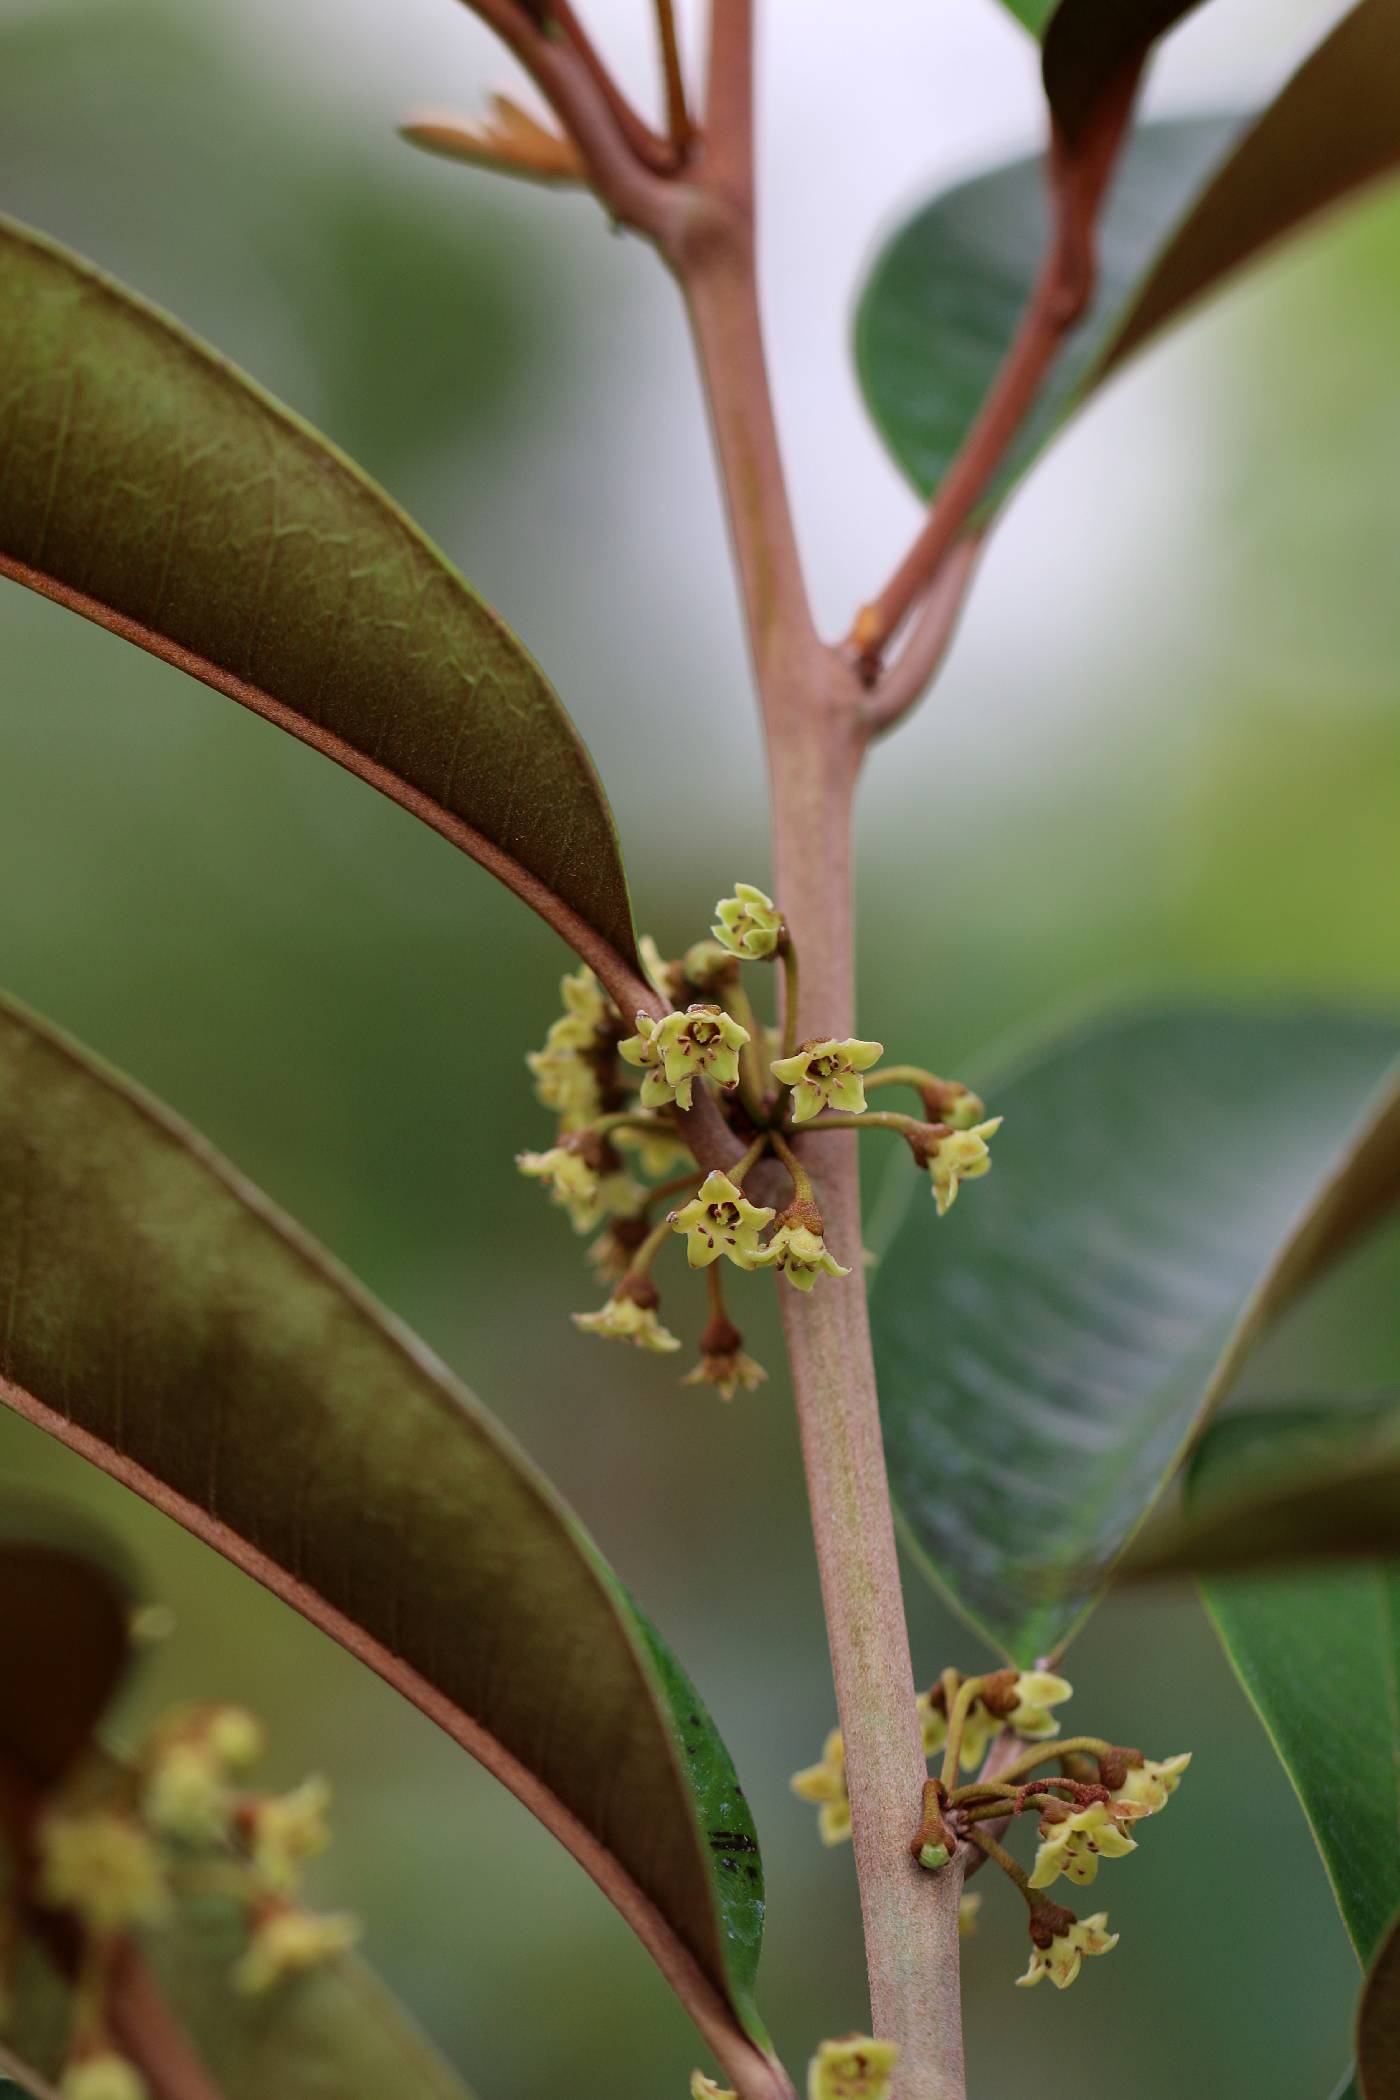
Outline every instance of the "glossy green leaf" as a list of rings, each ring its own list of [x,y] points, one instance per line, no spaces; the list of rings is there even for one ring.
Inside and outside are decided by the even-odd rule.
[[[1307,1412],[1300,1406],[1290,1418],[1290,1432],[1272,1465],[1267,1445],[1259,1451],[1260,1463],[1241,1476],[1236,1493],[1213,1497],[1206,1507],[1175,1511],[1161,1524],[1147,1527],[1123,1561],[1119,1578],[1150,1579],[1172,1574],[1238,1572],[1305,1561],[1400,1558],[1400,1394],[1390,1394],[1364,1405],[1318,1406],[1316,1436],[1301,1434]],[[1204,1458],[1215,1440],[1227,1441],[1237,1432],[1229,1418],[1208,1428],[1201,1445]]]
[[[1144,123],[1133,132],[1106,204],[1098,290],[1081,324],[1071,333],[1033,412],[982,505],[985,520],[1071,415],[1115,369],[1208,294],[1318,215],[1394,171],[1400,159],[1400,0],[1360,0],[1252,126],[1222,118]],[[855,355],[867,404],[895,460],[922,495],[939,486],[1009,348],[1046,244],[1043,159],[1033,155],[990,171],[935,197],[896,234],[875,263],[858,308]],[[1075,22],[1083,25],[1087,49],[1091,16],[1126,20],[1139,11],[1116,0],[1064,0],[1047,35],[1047,69],[1062,32],[1068,54]],[[1162,0],[1143,14],[1168,13],[1172,0]]]
[[[921,494],[932,495],[955,458],[1007,353],[1040,265],[1047,229],[1041,156],[1006,163],[935,197],[897,232],[877,259],[859,302],[855,343],[858,372],[868,408],[896,462]],[[1082,322],[1069,336],[1037,402],[984,499],[979,515],[987,518],[1084,397],[1150,259],[1175,227],[1240,129],[1235,119],[1201,118],[1143,124],[1134,132],[1110,193],[1102,225],[1100,270],[1096,293]]]
[[[1396,1917],[1387,1933],[1367,1980],[1357,2016],[1357,2079],[1362,2100],[1400,2100],[1400,1916]]]
[[[1080,1621],[1263,1322],[1400,1192],[1400,1024],[1335,1012],[1186,1009],[1091,1026],[1009,1072],[969,1075],[1004,1120],[990,1177],[964,1190],[948,1218],[936,1218],[924,1177],[912,1175],[909,1209],[877,1271],[871,1306],[891,1483],[910,1544],[964,1613],[1001,1650],[1022,1664],[1060,1648]]]
[[[613,824],[591,761],[553,691],[522,646],[388,497],[333,447],[176,324],[72,255],[10,221],[0,220],[0,574],[10,575],[174,663],[282,726],[381,788],[490,868],[584,950],[605,949],[627,969],[636,966],[630,908]]]
[[[0,1299],[11,1311],[0,1336],[0,1397],[149,1498],[340,1639],[492,1768],[572,1849],[638,1930],[708,2033],[762,2035],[751,1997],[763,1919],[763,1881],[752,1821],[728,1757],[699,1699],[564,1505],[448,1371],[180,1124],[19,1009],[0,1005]],[[754,2054],[754,2092],[786,2091]]]
[[[1342,1572],[1308,1570],[1307,1574],[1213,1578],[1204,1585],[1205,1602],[1231,1660],[1296,1788],[1324,1861],[1339,1907],[1363,1967],[1373,1960],[1400,1902],[1400,1563],[1375,1562]],[[1202,1510],[1234,1498],[1241,1484],[1262,1468],[1285,1468],[1293,1445],[1299,1462],[1352,1433],[1344,1407],[1332,1414],[1310,1407],[1248,1412],[1222,1422],[1196,1455],[1187,1481],[1189,1500]]]

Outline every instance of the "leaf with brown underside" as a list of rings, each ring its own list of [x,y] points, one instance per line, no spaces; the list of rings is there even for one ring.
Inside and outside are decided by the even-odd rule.
[[[127,1667],[130,1651],[129,1621],[135,1593],[130,1573],[109,1543],[63,1509],[5,1503],[0,1514],[0,1762],[26,1784],[44,1788],[57,1782],[88,1744]]]
[[[1357,2033],[1357,2075],[1361,2100],[1400,2100],[1400,1917],[1395,1918],[1369,1973],[1358,2012]]]
[[[626,883],[611,815],[589,756],[539,666],[391,499],[335,448],[169,318],[40,235],[0,218],[0,572],[78,611],[263,715],[378,787],[491,870],[553,924],[629,1000],[638,970]]]
[[[1004,0],[1013,14],[1043,44],[1043,72],[1047,96],[1061,128],[1070,133],[1077,131],[1105,93],[1128,68],[1140,62],[1151,47],[1199,4],[1201,0],[1057,0]]]
[[[1395,171],[1400,154],[1400,0],[1361,0],[1301,67],[1234,150],[1161,253],[1121,323],[1098,375],[1102,378],[1217,285],[1321,213]]]
[[[763,1877],[752,1820],[723,1745],[685,1677],[558,1497],[450,1373],[182,1125],[23,1011],[0,1002],[0,1307],[0,1398],[186,1525],[359,1656],[482,1761],[570,1848],[642,1937],[728,2072],[741,2069],[755,2100],[777,2100],[791,2090],[767,2052],[752,1993],[763,1924]]]
[[[1101,223],[1096,291],[1081,321],[1069,335],[979,508],[984,524],[1047,446],[1127,359],[1286,238],[1400,169],[1400,0],[1361,0],[1251,125],[1219,117],[1154,120],[1135,126],[1109,191]],[[855,356],[867,405],[896,462],[921,496],[937,492],[967,440],[1015,338],[1046,248],[1045,160],[1038,153],[985,171],[935,196],[899,228],[873,266],[858,307]]]

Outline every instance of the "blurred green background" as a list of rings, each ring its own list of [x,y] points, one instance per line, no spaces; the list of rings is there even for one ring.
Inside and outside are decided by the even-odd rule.
[[[545,1130],[519,1060],[552,1016],[562,956],[545,930],[436,838],[284,736],[69,615],[0,586],[0,980],[173,1103],[320,1236],[451,1361],[558,1481],[699,1679],[743,1772],[766,1845],[771,1902],[763,2001],[788,2058],[865,2019],[850,1853],[824,1854],[785,1782],[831,1724],[829,1669],[783,1380],[728,1410],[573,1332],[566,1312],[594,1299],[569,1236],[510,1166]],[[873,763],[861,814],[862,1026],[901,1054],[975,1076],[980,1046],[1087,996],[1292,988],[1389,1002],[1400,992],[1400,603],[1394,584],[1400,444],[1400,196],[1387,196],[1291,251],[1123,382],[1034,478],[1003,528],[937,703]],[[667,945],[693,938],[735,875],[764,879],[762,772],[699,407],[670,285],[584,201],[528,193],[411,155],[391,127],[413,96],[470,107],[510,70],[449,0],[268,3],[0,5],[0,202],[166,304],[360,457],[419,516],[542,657],[594,751],[615,802],[644,923]],[[275,1778],[323,1768],[337,1786],[339,1835],[315,1894],[366,1916],[368,1952],[486,2099],[680,2100],[698,2045],[622,1924],[544,1833],[431,1727],[284,1609],[110,1484],[7,1417],[0,1452],[9,1477],[80,1499],[131,1542],[178,1623],[129,1693],[122,1730],[183,1693],[249,1700],[272,1724]],[[1095,1729],[1198,1760],[1179,1806],[1108,1892],[1122,1947],[1067,1998],[1012,1993],[1025,1942],[1014,1904],[994,1900],[967,1958],[972,2093],[1082,2091],[1325,2100],[1343,2065],[1357,1972],[1291,1791],[1189,1596],[1110,1602],[1076,1646],[1071,1669]],[[871,24],[839,0],[807,0],[769,22],[770,302],[794,481],[823,610],[834,627],[897,551],[916,513],[860,422],[842,334],[855,270],[883,222],[934,180],[1025,141],[1035,122],[1030,54],[989,0],[889,4]],[[1251,1368],[1255,1391],[1324,1389],[1400,1377],[1400,1237],[1391,1234],[1294,1315]],[[1262,90],[1328,9],[1216,0],[1170,54],[1157,93],[1175,102]],[[977,1651],[911,1572],[908,1591],[920,1674]],[[629,69],[644,62],[642,0],[608,0],[595,17]],[[776,1362],[767,1293],[755,1290],[754,1348]]]

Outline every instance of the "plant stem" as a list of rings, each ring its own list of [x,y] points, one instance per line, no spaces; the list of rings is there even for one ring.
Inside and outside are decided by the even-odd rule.
[[[757,285],[753,211],[752,0],[714,0],[704,144],[686,206],[662,244],[684,292],[709,406],[767,740],[773,816],[775,889],[802,960],[802,981],[787,1021],[796,1041],[813,1032],[845,1037],[855,1028],[850,814],[867,735],[865,691],[855,665],[821,643],[813,623],[787,492],[767,375]],[[929,1877],[908,1854],[926,1776],[880,1430],[863,1277],[857,1263],[852,1276],[781,1297],[850,1791],[874,2034],[899,2044],[898,2100],[964,2100],[958,1935],[959,1867]],[[820,1207],[837,1246],[860,1247],[857,1150],[848,1135],[820,1147]]]

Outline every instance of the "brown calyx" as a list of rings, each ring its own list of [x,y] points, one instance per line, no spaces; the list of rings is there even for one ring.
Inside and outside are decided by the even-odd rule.
[[[1054,1938],[1068,1933],[1078,1921],[1076,1913],[1043,1898],[1031,1911],[1028,1924],[1029,1935],[1034,1945],[1041,1950],[1048,1949]]]
[[[1135,1749],[1115,1746],[1108,1751],[1099,1755],[1097,1761],[1102,1784],[1111,1792],[1118,1791],[1125,1783],[1129,1769],[1141,1768],[1145,1762],[1143,1754]]]
[[[722,1311],[715,1311],[700,1337],[699,1346],[703,1358],[732,1358],[741,1352],[743,1344],[743,1335]]]
[[[644,1310],[654,1310],[660,1302],[660,1293],[649,1276],[630,1271],[620,1281],[612,1294],[614,1298],[631,1300]]]
[[[1015,1668],[1007,1668],[984,1677],[979,1696],[984,1707],[995,1717],[1003,1720],[1008,1718],[1017,1704],[1016,1685],[1020,1673]]]

